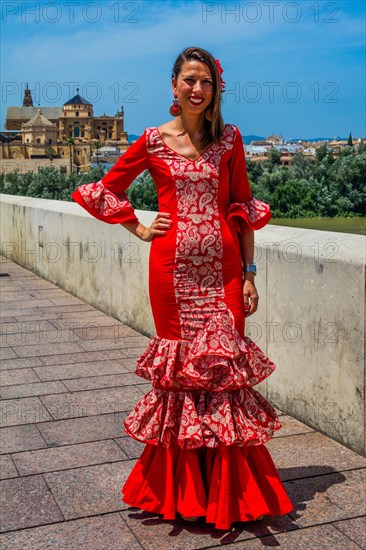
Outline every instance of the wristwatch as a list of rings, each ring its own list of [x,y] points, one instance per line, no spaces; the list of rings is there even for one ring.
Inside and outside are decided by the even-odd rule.
[[[244,266],[243,267],[243,273],[250,272],[252,272],[254,275],[255,276],[257,272],[256,268],[256,264],[248,264]]]

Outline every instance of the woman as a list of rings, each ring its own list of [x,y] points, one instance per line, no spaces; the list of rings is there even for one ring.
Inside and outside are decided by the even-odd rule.
[[[129,505],[160,514],[166,519],[174,519],[177,513],[189,521],[204,517],[218,529],[229,529],[232,522],[256,520],[265,515],[284,515],[293,509],[265,444],[281,426],[274,408],[252,387],[270,375],[276,367],[250,338],[244,336],[245,318],[257,311],[258,297],[254,282],[255,268],[253,262],[254,242],[253,233],[268,223],[271,217],[269,205],[252,197],[241,135],[236,125],[223,123],[220,106],[224,84],[220,63],[202,48],[187,48],[177,58],[172,73],[173,104],[169,110],[174,119],[158,127],[148,127],[100,182],[80,186],[71,196],[95,217],[109,223],[120,223],[143,241],[151,242],[149,265],[149,292],[157,334],[137,361],[136,374],[152,381],[152,390],[144,396],[125,420],[125,430],[128,435],[147,444],[122,489],[122,500]],[[145,168],[149,170],[158,191],[159,211],[150,228],[140,224],[124,191]]]

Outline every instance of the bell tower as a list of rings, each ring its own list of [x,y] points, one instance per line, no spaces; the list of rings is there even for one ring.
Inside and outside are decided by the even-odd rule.
[[[33,107],[33,102],[31,94],[31,92],[28,87],[28,83],[27,82],[26,87],[24,93],[23,103],[23,107]]]

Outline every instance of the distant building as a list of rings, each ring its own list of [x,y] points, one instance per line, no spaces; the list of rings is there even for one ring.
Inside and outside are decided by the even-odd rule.
[[[128,145],[128,136],[124,129],[124,110],[123,105],[114,117],[103,115],[98,117],[94,117],[93,105],[82,97],[77,88],[77,94],[68,101],[61,107],[34,107],[31,92],[27,85],[24,94],[23,107],[12,106],[7,108],[3,136],[18,134],[22,136],[20,141],[24,144],[33,142],[27,141],[36,137],[42,141],[34,143],[48,143],[51,138],[46,136],[46,126],[49,134],[51,128],[50,124],[56,127],[56,142],[63,142],[70,138],[83,142],[88,142],[94,139],[104,143],[110,141]],[[39,125],[41,121],[39,114],[42,118],[43,126],[44,130],[34,131],[33,135],[27,132],[30,121]],[[24,137],[24,129],[27,133],[27,137]]]

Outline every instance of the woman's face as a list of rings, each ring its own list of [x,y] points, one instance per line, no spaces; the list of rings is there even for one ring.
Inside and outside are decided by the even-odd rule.
[[[213,91],[213,81],[209,67],[205,64],[196,60],[184,61],[177,79],[173,78],[172,83],[173,93],[176,93],[181,107],[185,112],[192,114],[199,114],[203,113],[211,102]]]

